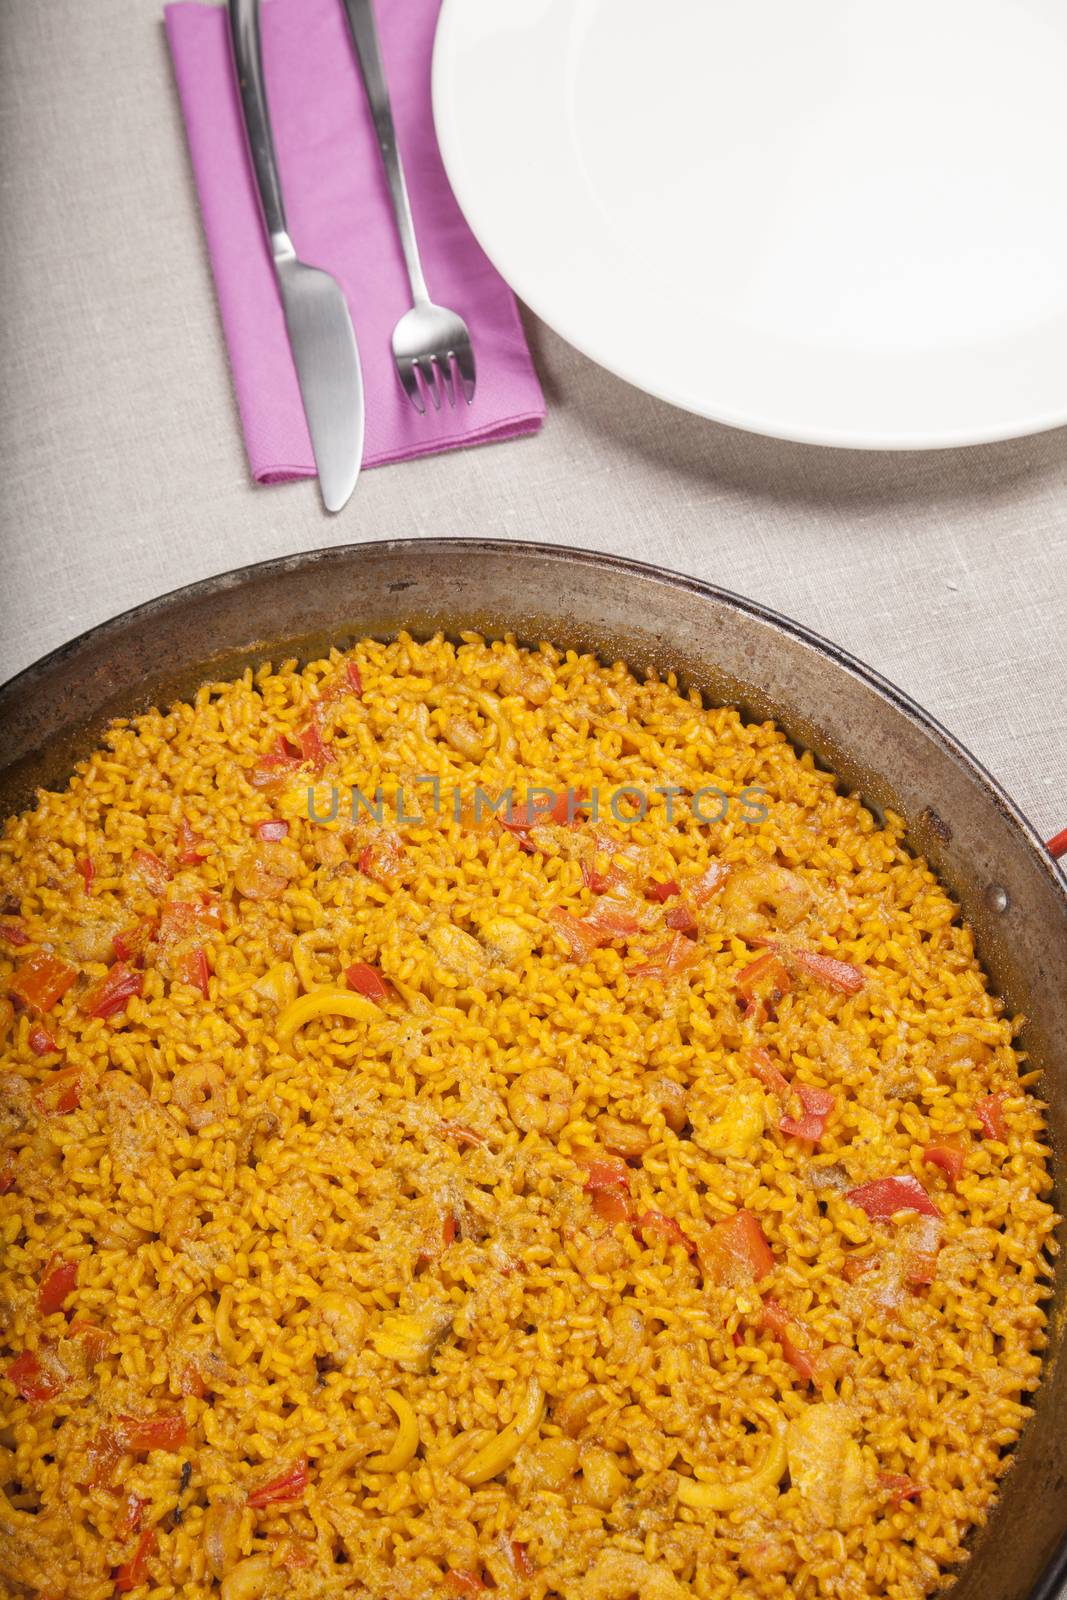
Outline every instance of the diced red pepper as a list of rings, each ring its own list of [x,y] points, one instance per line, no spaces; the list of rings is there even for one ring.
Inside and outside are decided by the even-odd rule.
[[[697,1246],[701,1268],[705,1276],[720,1285],[748,1285],[764,1277],[773,1269],[774,1261],[769,1245],[755,1216],[743,1208],[731,1217],[715,1223],[697,1237]]]
[[[297,731],[294,737],[303,761],[309,765],[315,774],[319,774],[333,758],[333,753],[328,744],[323,741],[321,731],[316,721],[312,720],[303,728]]]
[[[65,1115],[77,1109],[80,1104],[80,1069],[72,1066],[61,1069],[45,1078],[33,1093],[32,1100],[35,1108],[41,1115]]]
[[[76,1318],[68,1325],[68,1337],[81,1339],[88,1364],[92,1368],[102,1359],[109,1347],[109,1340],[106,1332],[88,1319]]]
[[[792,946],[778,947],[789,963],[827,987],[849,996],[854,995],[865,987],[865,976],[861,969],[853,965],[819,953]]]
[[[787,1361],[806,1382],[818,1378],[822,1351],[815,1335],[776,1301],[769,1299],[764,1302],[761,1318],[761,1326],[772,1333],[781,1346],[783,1355]]]
[[[846,1257],[842,1265],[842,1274],[848,1283],[854,1283],[868,1272],[873,1270],[880,1265],[881,1257],[876,1254],[851,1254]]]
[[[152,894],[159,896],[164,892],[167,883],[171,877],[170,871],[155,852],[145,849],[137,849],[133,855],[133,862],[139,874]]]
[[[646,887],[645,892],[647,898],[656,902],[663,903],[680,894],[680,886],[676,880],[671,879],[663,882],[658,882],[654,880],[650,880]]]
[[[131,1537],[140,1531],[144,1508],[151,1502],[132,1492],[128,1496],[123,1514],[115,1525],[114,1537],[120,1541]]]
[[[136,964],[141,964],[156,933],[158,923],[152,918],[145,918],[114,935],[112,942],[112,952],[116,960]]]
[[[285,839],[290,831],[288,820],[273,818],[261,822],[255,825],[252,830],[256,837],[265,842],[279,842]]]
[[[719,862],[714,862],[689,886],[689,895],[694,905],[698,908],[703,907],[723,885],[728,877],[729,869]]]
[[[179,1381],[179,1385],[182,1395],[197,1398],[203,1398],[207,1391],[203,1376],[196,1364],[190,1361],[183,1369]]]
[[[907,1501],[913,1500],[923,1493],[925,1486],[915,1481],[905,1474],[880,1471],[878,1475],[879,1486],[886,1490],[893,1505],[898,1506]]]
[[[511,807],[511,816],[500,816],[501,825],[508,831],[518,835],[524,834],[534,827],[550,823],[561,825],[578,820],[573,814],[584,802],[584,797],[577,793],[569,797],[567,789],[552,795],[529,796],[522,807]]]
[[[360,670],[355,662],[349,661],[346,665],[346,674],[350,688],[355,695],[361,697],[363,693],[363,685]]]
[[[376,833],[372,841],[361,850],[358,860],[359,870],[373,881],[388,889],[392,889],[401,869],[405,854],[400,837],[394,830],[382,828]]]
[[[17,968],[9,984],[9,994],[26,1008],[38,1014],[43,1014],[51,1010],[77,979],[77,969],[48,952],[39,952],[29,958]]]
[[[1003,1143],[1007,1141],[1008,1132],[1003,1112],[1003,1103],[1006,1097],[1005,1093],[994,1093],[979,1100],[975,1106],[975,1111],[983,1131],[983,1138],[991,1139]]]
[[[643,1240],[648,1234],[661,1238],[669,1245],[681,1245],[691,1257],[698,1251],[695,1243],[682,1229],[674,1218],[655,1210],[649,1210],[639,1216],[634,1228],[635,1236]]]
[[[179,1412],[157,1414],[145,1417],[122,1416],[118,1418],[118,1440],[125,1449],[133,1453],[144,1453],[154,1450],[177,1451],[186,1441],[186,1426],[184,1418]]]
[[[7,1376],[21,1397],[33,1404],[43,1403],[55,1397],[60,1391],[62,1386],[54,1374],[45,1370],[35,1354],[27,1351],[19,1355],[7,1368]]]
[[[627,969],[630,975],[636,977],[647,977],[661,981],[685,972],[700,959],[700,950],[680,932],[674,932],[669,940],[650,951],[648,960],[637,966]]]
[[[939,1167],[945,1172],[949,1185],[954,1189],[964,1168],[966,1157],[966,1149],[961,1140],[951,1137],[945,1137],[926,1146],[923,1151],[923,1162]]]
[[[580,1166],[584,1168],[586,1174],[585,1189],[589,1193],[616,1188],[629,1189],[631,1178],[630,1170],[621,1158],[582,1155],[575,1158]]]
[[[203,849],[204,839],[194,831],[184,817],[179,824],[178,837],[178,862],[184,866],[197,866],[207,858],[207,852]]]
[[[262,1485],[248,1495],[248,1505],[255,1510],[271,1504],[296,1500],[302,1496],[309,1482],[306,1458],[302,1458],[282,1475]]]
[[[783,1108],[787,1109],[791,1108],[793,1092],[787,1079],[775,1065],[769,1053],[761,1047],[750,1047],[742,1053],[742,1059],[746,1067],[776,1096]]]
[[[516,1573],[523,1577],[532,1577],[536,1571],[536,1566],[529,1556],[526,1544],[512,1540],[510,1548],[512,1564]]]
[[[845,1198],[865,1211],[872,1220],[885,1220],[902,1211],[914,1211],[924,1215],[939,1217],[941,1213],[916,1178],[909,1174],[878,1179],[847,1192]]]
[[[83,879],[85,893],[89,894],[95,874],[95,866],[90,856],[83,856],[76,859],[75,865],[77,870]]]
[[[125,1010],[129,999],[141,994],[144,981],[143,973],[129,966],[122,960],[113,964],[106,975],[91,986],[82,997],[78,1008],[87,1016],[100,1019],[107,1019]]]
[[[578,918],[563,908],[553,907],[549,913],[549,919],[569,945],[571,958],[580,963],[589,959],[597,948],[609,941],[611,935],[592,926],[587,920]]]
[[[612,881],[608,874],[601,871],[593,865],[583,861],[581,865],[582,876],[585,884],[591,892],[598,895],[606,893],[612,885]]]
[[[629,1193],[620,1189],[604,1189],[593,1192],[592,1199],[592,1207],[595,1215],[612,1226],[618,1223],[631,1223],[633,1219],[633,1206]]]
[[[218,929],[221,924],[222,912],[221,903],[213,898],[206,897],[198,902],[171,901],[163,906],[160,919],[158,937],[160,945],[165,946]]]
[[[133,1556],[116,1570],[114,1581],[116,1590],[120,1592],[126,1592],[144,1584],[148,1576],[148,1561],[155,1551],[157,1544],[157,1534],[155,1528],[150,1528],[141,1533]]]
[[[778,1003],[793,987],[789,973],[780,959],[772,952],[765,952],[738,972],[735,984],[743,1017],[760,1021],[774,1016]]]
[[[825,1125],[836,1104],[836,1098],[831,1091],[800,1084],[793,1084],[795,1091],[801,1101],[802,1113],[799,1117],[784,1115],[779,1122],[779,1128],[786,1135],[814,1144],[820,1141],[825,1130]]]
[[[15,1184],[15,1159],[12,1151],[5,1151],[0,1157],[0,1195],[9,1192]]]
[[[19,948],[29,943],[29,935],[21,925],[12,923],[0,923],[0,938],[13,947]]]
[[[98,1487],[110,1484],[114,1470],[124,1453],[123,1446],[114,1430],[107,1428],[98,1429],[89,1446],[88,1455],[91,1468],[90,1479],[90,1487]]]
[[[356,962],[346,969],[345,975],[348,986],[356,992],[378,1003],[382,1003],[390,997],[393,991],[392,987],[376,967],[366,962]]]
[[[299,749],[280,735],[270,752],[260,758],[249,774],[249,781],[254,788],[267,789],[279,786],[289,779],[301,764],[302,756]]]
[[[638,931],[639,924],[630,907],[617,896],[608,894],[598,897],[591,911],[584,920],[587,926],[598,932],[605,934],[609,939],[624,938]]]
[[[40,1057],[58,1052],[58,1044],[49,1031],[41,1024],[36,1024],[29,1031],[27,1041],[30,1049],[34,1055]]]
[[[684,902],[672,907],[665,913],[664,921],[666,926],[679,933],[687,935],[694,934],[698,931],[698,923],[688,906]]]
[[[486,1585],[475,1575],[469,1572],[460,1570],[450,1570],[444,1576],[444,1588],[447,1593],[454,1596],[463,1596],[480,1594],[486,1591]]]
[[[53,1257],[46,1269],[46,1273],[39,1286],[37,1302],[40,1315],[48,1315],[61,1311],[67,1298],[75,1290],[78,1268],[77,1263],[72,1263]]]
[[[199,990],[206,999],[209,994],[210,967],[203,947],[197,946],[182,953],[175,963],[175,973],[178,980]]]

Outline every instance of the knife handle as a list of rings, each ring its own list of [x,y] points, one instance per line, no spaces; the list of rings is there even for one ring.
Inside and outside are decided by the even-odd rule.
[[[263,215],[273,255],[292,254],[292,246],[289,238],[270,120],[263,73],[259,13],[261,0],[227,0],[234,62],[249,152],[259,194]]]
[[[414,223],[400,156],[372,0],[343,0],[360,70],[369,102],[392,201],[401,243],[412,291],[415,301],[430,301],[417,244]]]

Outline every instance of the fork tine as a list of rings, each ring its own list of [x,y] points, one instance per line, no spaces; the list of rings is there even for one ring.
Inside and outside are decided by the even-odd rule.
[[[475,360],[472,347],[468,338],[457,343],[454,353],[454,357],[459,374],[462,391],[468,405],[472,403],[475,391],[476,375]]]
[[[447,350],[444,354],[437,356],[436,360],[441,382],[449,406],[454,409],[455,405],[455,394],[451,361],[453,352]]]
[[[419,358],[416,363],[435,410],[440,410],[440,392],[432,355]]]
[[[400,381],[409,400],[420,416],[425,414],[425,404],[420,390],[412,361],[408,358],[397,357],[396,366]]]

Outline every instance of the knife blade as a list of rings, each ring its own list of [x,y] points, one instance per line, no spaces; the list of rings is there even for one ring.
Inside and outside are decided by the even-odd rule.
[[[362,461],[364,434],[364,396],[358,349],[347,303],[334,277],[299,260],[288,233],[263,76],[259,21],[259,0],[227,0],[234,62],[249,152],[322,493],[327,511],[339,512],[354,490]]]

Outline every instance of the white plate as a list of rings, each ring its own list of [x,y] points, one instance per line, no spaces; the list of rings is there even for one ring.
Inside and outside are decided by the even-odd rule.
[[[445,166],[470,225],[500,272],[543,319],[595,360],[643,388],[689,410],[755,431],[821,444],[886,448],[954,446],[1028,433],[1067,423],[1067,6],[1060,0],[580,0],[444,0],[434,59],[434,110]]]

